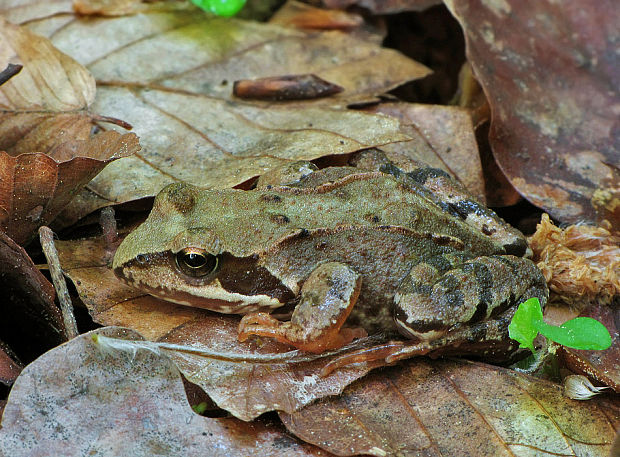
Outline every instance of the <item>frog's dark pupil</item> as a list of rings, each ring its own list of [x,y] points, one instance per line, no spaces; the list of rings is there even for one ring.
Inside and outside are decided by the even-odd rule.
[[[203,267],[207,263],[207,259],[205,255],[194,253],[186,253],[184,257],[185,263],[190,267],[195,268],[199,268]]]

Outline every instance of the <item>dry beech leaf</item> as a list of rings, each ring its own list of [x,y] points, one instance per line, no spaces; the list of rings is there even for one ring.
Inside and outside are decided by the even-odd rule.
[[[60,241],[56,243],[64,272],[75,284],[81,299],[87,307],[94,321],[103,325],[121,325],[135,330],[148,340],[188,345],[229,354],[274,354],[290,351],[290,347],[270,340],[241,343],[237,342],[237,329],[240,317],[213,313],[205,310],[169,303],[144,294],[121,283],[115,277],[106,260],[105,246],[101,238],[78,241]],[[264,412],[277,409],[291,412],[319,398],[340,393],[346,385],[361,377],[378,364],[340,369],[323,378],[319,374],[322,368],[331,358],[322,358],[313,361],[289,364],[279,363],[256,363],[210,359],[203,356],[171,351],[166,351],[187,379],[203,388],[219,406],[239,418],[250,421]]]
[[[9,62],[24,64],[22,71],[0,87],[0,228],[20,244],[27,243],[35,234],[38,227],[52,221],[74,196],[76,192],[86,184],[109,162],[131,154],[139,149],[137,138],[133,133],[122,136],[117,132],[107,132],[92,136],[92,116],[84,111],[95,97],[94,79],[87,70],[71,58],[54,48],[47,39],[33,34],[26,29],[12,25],[0,18],[0,67],[4,68]]]
[[[400,366],[377,371],[348,387],[341,396],[323,399],[293,414],[279,413],[288,429],[306,441],[341,456],[364,454],[379,456],[553,456],[608,456],[620,418],[620,405],[616,399],[611,407],[597,400],[582,402],[564,398],[561,386],[520,374],[509,370],[480,363],[461,361],[431,361],[419,357]]]
[[[344,154],[366,148],[407,140],[395,119],[340,108],[353,101],[369,100],[407,81],[425,76],[430,70],[399,53],[336,31],[312,32],[239,20],[210,17],[188,6],[186,11],[163,12],[157,11],[116,18],[74,18],[56,31],[37,20],[36,29],[46,30],[55,46],[72,56],[88,68],[97,80],[97,96],[92,110],[130,122],[140,137],[143,148],[142,153],[106,168],[87,188],[104,199],[98,205],[127,201],[153,195],[169,182],[182,181],[205,187],[231,187],[239,184],[289,160],[312,159],[325,155]],[[232,97],[232,82],[236,80],[305,73],[312,73],[345,89],[342,93],[323,99],[292,104],[268,102],[242,102]],[[77,212],[81,215],[97,207],[89,202]]]
[[[0,68],[5,68],[8,63],[19,64],[24,66],[18,77],[14,77],[0,88],[0,111],[46,111],[57,112],[84,109],[92,103],[95,97],[95,80],[89,72],[72,58],[56,49],[47,38],[36,35],[25,28],[14,25],[0,17]]]
[[[617,168],[620,151],[617,134],[617,107],[620,99],[617,89],[617,58],[613,58],[617,28],[620,19],[618,7],[612,0],[585,3],[574,0],[559,2],[548,0],[509,0],[494,2],[475,0],[446,0],[446,4],[463,28],[466,38],[468,58],[488,98],[492,112],[490,140],[497,162],[511,182],[522,195],[564,223],[598,219],[591,201],[595,191],[615,191],[617,203],[619,194]]]
[[[52,285],[39,270],[22,247],[18,245],[4,233],[0,231],[0,288],[2,295],[0,302],[0,332],[5,343],[15,348],[26,349],[28,353],[20,353],[20,357],[24,360],[32,359],[42,352],[62,343],[65,339],[65,331],[64,324],[60,311],[54,302],[55,292]],[[24,345],[24,337],[25,333],[31,339],[29,345]]]
[[[456,107],[395,102],[393,103],[383,103],[369,109],[367,111],[388,115],[399,119],[403,125],[402,130],[413,138],[414,148],[408,143],[399,143],[382,147],[387,151],[403,152],[414,149],[417,157],[430,165],[440,168],[452,174],[474,195],[484,201],[485,190],[480,159],[471,117],[467,110]]]
[[[117,328],[103,328],[80,336],[48,352],[26,367],[15,383],[4,411],[0,433],[0,455],[15,457],[41,455],[55,455],[69,457],[91,455],[136,457],[158,455],[191,457],[209,455],[244,456],[258,454],[268,457],[286,455],[303,457],[327,455],[323,451],[294,439],[279,427],[258,422],[250,424],[231,418],[214,419],[202,417],[193,412],[188,402],[180,375],[168,358],[148,351],[139,351],[134,355],[122,352],[102,353],[99,346],[93,342],[92,335],[97,334],[132,339],[141,338],[135,332]]]

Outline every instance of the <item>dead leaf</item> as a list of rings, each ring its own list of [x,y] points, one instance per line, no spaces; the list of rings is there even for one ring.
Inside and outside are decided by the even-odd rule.
[[[2,427],[0,431],[0,455],[13,457],[46,455],[79,456],[89,455],[114,456],[201,456],[207,455],[246,456],[256,453],[267,456],[317,456],[326,454],[312,446],[298,441],[282,431],[279,427],[258,422],[248,424],[232,418],[216,419],[202,417],[193,412],[188,403],[181,378],[175,367],[166,357],[147,351],[138,351],[135,355],[119,352],[104,354],[91,338],[96,334],[139,340],[137,333],[117,328],[106,328],[82,335],[45,354],[24,369],[14,386],[2,417]]]
[[[607,456],[611,448],[620,415],[620,406],[616,400],[613,407],[602,409],[603,404],[596,399],[585,403],[563,397],[561,386],[526,376],[509,370],[480,363],[461,361],[431,361],[419,358],[400,366],[375,372],[348,387],[341,396],[323,399],[293,414],[279,413],[288,429],[303,439],[338,455],[369,454],[379,456],[421,455],[430,456],[530,456],[534,455]]]
[[[377,95],[405,82],[428,74],[428,69],[396,52],[337,31],[311,32],[238,20],[209,17],[188,6],[188,11],[164,12],[158,11],[117,18],[86,19],[77,17],[56,30],[37,21],[37,27],[48,31],[55,46],[71,55],[89,69],[98,81],[97,98],[91,109],[129,122],[140,137],[143,148],[142,154],[107,168],[88,186],[89,190],[101,197],[98,204],[82,208],[81,215],[110,202],[123,202],[153,195],[169,182],[182,181],[205,187],[229,187],[237,185],[289,160],[312,159],[325,155],[340,154],[409,139],[399,131],[399,123],[390,118],[317,105],[321,103],[342,107],[353,101],[375,99]],[[239,102],[232,99],[232,81],[279,75],[313,73],[346,89],[336,96],[310,102],[274,106],[265,102]]]
[[[463,28],[466,38],[468,58],[488,98],[492,111],[490,139],[497,162],[515,187],[529,200],[563,222],[574,223],[581,220],[598,220],[590,199],[596,190],[603,190],[602,183],[617,176],[613,164],[618,164],[619,144],[616,130],[617,114],[614,110],[620,99],[617,90],[617,59],[612,58],[617,26],[620,18],[613,2],[608,0],[587,5],[575,2],[535,1],[519,1],[483,2],[471,0],[447,0],[446,4]]]
[[[24,367],[19,361],[11,349],[4,342],[0,341],[0,383],[6,386],[11,386]]]
[[[568,368],[573,372],[583,374],[599,382],[612,388],[615,392],[620,393],[620,334],[619,336],[620,309],[616,306],[607,306],[598,304],[589,307],[580,315],[582,316],[594,318],[603,324],[611,334],[612,338],[612,345],[609,349],[602,351],[591,351],[579,350],[566,347],[561,347],[561,355]]]
[[[271,341],[239,343],[236,338],[240,316],[223,315],[159,300],[122,284],[115,277],[111,269],[102,259],[106,258],[105,246],[100,238],[80,241],[60,241],[56,243],[63,269],[76,286],[94,321],[103,325],[121,325],[135,330],[148,340],[182,344],[226,354],[248,355],[261,354],[270,355],[290,351],[291,347]],[[331,358],[324,358],[313,361],[289,364],[283,363],[257,363],[211,359],[198,355],[170,351],[169,355],[187,379],[203,388],[220,407],[243,420],[250,420],[267,411],[276,410],[293,411],[321,397],[340,393],[345,386],[364,375],[380,363],[360,367],[350,367],[336,371],[327,377],[320,377],[320,371]]]
[[[117,132],[107,132],[94,136],[90,133],[93,128],[92,116],[84,111],[94,99],[95,91],[94,79],[87,70],[71,58],[55,49],[48,40],[0,19],[0,67],[4,68],[10,62],[24,64],[24,69],[0,87],[0,140],[0,228],[19,243],[27,243],[35,235],[37,227],[50,223],[73,197],[77,191],[87,183],[108,163],[118,158],[129,155],[140,148],[134,134],[122,136]]]
[[[0,68],[5,68],[9,63],[20,64],[24,66],[18,77],[14,77],[0,88],[0,111],[39,111],[58,112],[84,109],[92,103],[95,97],[95,80],[85,68],[69,56],[58,51],[47,39],[34,34],[27,29],[13,25],[0,17]]]
[[[476,140],[470,115],[467,110],[456,107],[396,102],[392,103],[383,103],[369,109],[370,112],[379,113],[395,117],[403,123],[403,131],[413,138],[413,142],[421,144],[415,148],[409,143],[399,143],[386,146],[381,149],[388,151],[395,151],[404,152],[411,155],[414,150],[416,157],[430,165],[440,168],[452,174],[474,195],[484,201],[485,188]]]
[[[53,286],[43,275],[34,264],[24,249],[0,230],[0,290],[2,290],[0,329],[1,339],[17,353],[21,360],[28,361],[34,359],[38,354],[59,344],[64,341],[64,323],[59,310],[54,302],[55,294]],[[28,336],[28,341],[24,341],[25,332]]]

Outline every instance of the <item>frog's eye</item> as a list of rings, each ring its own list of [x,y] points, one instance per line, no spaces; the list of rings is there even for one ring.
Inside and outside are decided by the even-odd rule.
[[[180,271],[189,276],[196,277],[202,277],[214,272],[219,268],[219,257],[208,253],[204,250],[196,248],[186,248],[176,253],[176,263]]]

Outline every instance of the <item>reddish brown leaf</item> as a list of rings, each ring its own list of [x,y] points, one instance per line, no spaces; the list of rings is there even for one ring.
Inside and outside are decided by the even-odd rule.
[[[619,194],[617,169],[620,147],[618,136],[616,107],[620,100],[618,92],[618,59],[613,57],[620,13],[613,1],[607,0],[585,4],[574,0],[563,2],[541,0],[485,2],[481,0],[447,0],[446,4],[462,25],[466,37],[468,58],[487,95],[492,111],[490,140],[498,163],[517,190],[534,203],[564,222],[598,219],[591,201],[596,191]]]
[[[288,75],[262,78],[251,80],[243,80],[235,81],[233,85],[233,94],[238,97],[249,99],[272,100],[300,100],[326,97],[343,91],[343,88],[322,79],[312,74],[304,75]]]
[[[0,340],[0,383],[8,386],[12,385],[15,380],[23,368],[22,364],[17,359],[12,350],[4,343]]]
[[[0,231],[0,288],[3,298],[0,302],[0,334],[4,342],[10,345],[14,350],[18,350],[21,360],[27,360],[64,341],[64,326],[61,314],[54,302],[55,293],[52,285],[37,268],[23,248],[18,245],[10,238]],[[29,335],[30,341],[23,341],[24,334]]]
[[[74,60],[59,51],[46,39],[0,19],[0,68],[11,62],[21,62],[25,66],[22,71],[0,87],[0,157],[0,228],[19,243],[27,243],[34,235],[37,228],[50,222],[74,196],[77,191],[86,184],[110,161],[132,154],[139,149],[137,138],[133,133],[123,136],[116,132],[108,132],[92,136],[92,117],[84,111],[94,99],[95,83],[89,72]]]
[[[73,139],[54,145],[48,154],[39,152],[23,153],[14,156],[9,152],[0,151],[0,229],[4,231],[18,243],[27,243],[35,234],[38,227],[49,223],[67,204],[79,189],[85,185],[109,162],[132,154],[140,149],[137,137],[133,134],[122,135],[113,130],[96,135],[88,140]],[[36,134],[26,136],[14,146],[18,150],[30,140],[39,143],[57,143],[56,135],[63,135],[63,130],[58,124],[67,120],[63,114],[50,119],[49,123],[44,122],[36,128]],[[68,115],[68,120],[78,124],[84,119],[82,115]]]
[[[617,307],[613,307],[601,305],[592,305],[580,315],[593,318],[604,324],[612,336],[612,346],[608,349],[604,351],[592,351],[578,350],[561,346],[561,353],[565,362],[570,369],[577,373],[583,374],[599,382],[612,388],[618,393],[620,393],[620,338],[618,324],[620,321],[620,309]]]
[[[68,277],[74,282],[82,300],[88,308],[94,320],[104,325],[122,325],[137,331],[148,340],[182,344],[232,355],[251,356],[258,354],[271,355],[289,351],[291,347],[268,340],[243,343],[237,342],[237,329],[240,317],[213,313],[200,309],[170,303],[148,296],[119,282],[107,264],[110,259],[101,238],[76,242],[56,242],[63,268]],[[201,386],[218,405],[241,419],[250,420],[267,411],[277,409],[291,412],[321,397],[340,393],[344,387],[365,374],[379,364],[341,369],[324,378],[320,376],[321,368],[334,357],[299,363],[257,363],[208,358],[200,355],[169,351],[170,357],[189,380]]]
[[[279,414],[287,428],[303,439],[338,455],[369,454],[379,456],[415,455],[420,456],[529,456],[533,455],[608,456],[620,415],[620,404],[602,409],[602,401],[581,402],[564,398],[560,386],[508,370],[479,363],[460,361],[430,361],[426,359],[417,359],[400,366],[375,372],[348,387],[340,397],[324,399],[293,414]]]
[[[0,432],[0,447],[3,455],[17,457],[52,455],[65,456],[105,455],[110,456],[147,456],[158,455],[191,457],[208,455],[245,456],[251,455],[278,456],[285,455],[304,457],[326,455],[323,451],[294,439],[278,426],[261,422],[245,423],[233,418],[213,419],[199,416],[190,409],[179,373],[166,357],[147,351],[139,351],[134,355],[121,352],[103,353],[91,337],[96,333],[128,339],[140,339],[134,332],[116,328],[107,328],[83,335],[45,354],[27,367],[16,381],[3,414]]]

